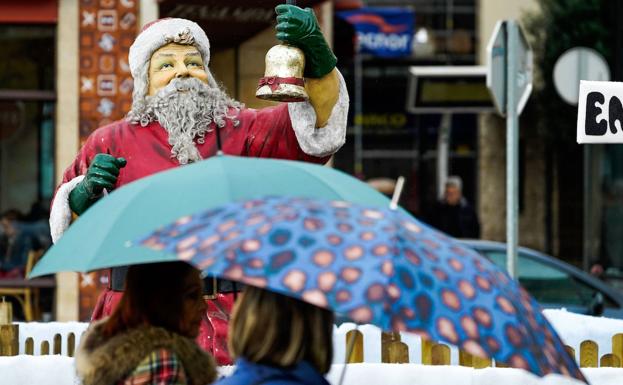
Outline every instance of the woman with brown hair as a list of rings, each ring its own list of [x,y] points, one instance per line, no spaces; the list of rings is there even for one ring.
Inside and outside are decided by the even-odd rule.
[[[286,296],[249,286],[247,285],[235,305],[230,325],[229,340],[230,351],[236,359],[236,370],[231,376],[220,380],[214,385],[329,385],[324,376],[330,370],[332,358],[333,313],[329,311]]]
[[[83,337],[76,355],[76,370],[84,385],[114,385],[118,384],[137,385],[150,384],[169,385],[203,385],[214,381],[216,374],[214,360],[209,354],[200,349],[194,340],[198,335],[201,318],[205,311],[205,303],[203,299],[203,283],[198,270],[183,261],[131,266],[128,270],[124,295],[114,313],[108,318],[93,324]]]

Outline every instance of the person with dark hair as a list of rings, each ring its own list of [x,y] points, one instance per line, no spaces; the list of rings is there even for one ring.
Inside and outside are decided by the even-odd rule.
[[[296,384],[315,385],[329,385],[324,376],[330,370],[333,356],[332,341],[334,317],[331,311],[282,295],[250,286],[246,286],[235,305],[230,325],[229,340],[230,353],[236,358],[236,368],[233,374],[216,382],[215,385],[292,385]]]
[[[92,324],[83,337],[76,354],[76,368],[78,376],[84,385],[142,384],[177,385],[190,384],[203,385],[214,381],[216,374],[215,363],[212,356],[200,348],[194,340],[199,333],[199,326],[206,307],[203,297],[203,283],[198,270],[185,262],[167,262],[163,263],[130,266],[127,273],[125,290],[117,308],[109,317]]]

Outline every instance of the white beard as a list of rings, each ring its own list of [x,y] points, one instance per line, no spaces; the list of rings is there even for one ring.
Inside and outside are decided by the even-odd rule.
[[[143,111],[132,111],[127,115],[130,121],[145,126],[153,121],[158,121],[168,134],[168,141],[171,146],[171,156],[177,158],[180,164],[198,161],[202,159],[195,142],[202,145],[205,141],[205,134],[213,130],[212,123],[216,124],[221,128],[225,126],[227,119],[231,119],[236,127],[239,123],[236,118],[238,110],[244,106],[230,98],[219,88],[213,88],[195,78],[179,79],[175,78],[155,95],[145,97],[145,107]],[[235,111],[232,116],[229,111],[232,107]]]

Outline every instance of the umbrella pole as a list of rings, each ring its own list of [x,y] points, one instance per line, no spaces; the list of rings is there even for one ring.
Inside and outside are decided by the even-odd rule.
[[[347,350],[346,352],[344,365],[342,370],[338,384],[338,385],[342,385],[345,375],[346,370],[348,363],[349,357],[351,356],[352,352],[354,349],[356,339],[354,335],[353,334],[353,338],[351,338],[348,342]],[[354,327],[353,331],[357,331],[359,325],[355,323],[355,329]]]
[[[405,179],[403,176],[399,176],[396,183],[391,202],[389,208],[392,210],[396,210],[398,206],[398,204],[403,188]]]

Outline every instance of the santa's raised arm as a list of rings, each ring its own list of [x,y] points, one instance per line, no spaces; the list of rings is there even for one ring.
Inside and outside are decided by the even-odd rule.
[[[71,165],[67,168],[52,204],[50,222],[53,240],[57,241],[71,222],[72,212],[80,215],[102,196],[103,189],[110,190],[156,172],[216,155],[215,125],[219,125],[223,149],[225,154],[289,159],[323,163],[344,144],[349,100],[344,80],[335,66],[337,61],[321,33],[312,10],[281,4],[278,8],[277,38],[298,47],[305,53],[305,87],[309,97],[309,102],[287,103],[257,110],[245,107],[225,94],[209,71],[210,45],[205,32],[195,23],[189,20],[172,18],[159,20],[145,26],[130,48],[129,63],[134,82],[132,109],[125,119],[97,129],[88,138]]]

